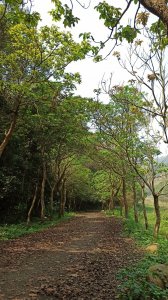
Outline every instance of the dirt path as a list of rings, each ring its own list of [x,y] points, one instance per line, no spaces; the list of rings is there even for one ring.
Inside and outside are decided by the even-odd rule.
[[[105,299],[103,300],[117,299],[116,292],[117,281],[115,277],[117,271],[127,265],[136,263],[140,256],[139,252],[131,239],[122,237],[122,220],[114,218],[107,218],[101,213],[86,213],[78,215],[70,220],[60,224],[53,228],[47,229],[42,232],[29,235],[15,240],[2,242],[0,244],[0,299],[3,300],[13,299],[17,300],[36,299],[42,300],[49,299],[64,299],[68,300],[73,299],[80,300]]]

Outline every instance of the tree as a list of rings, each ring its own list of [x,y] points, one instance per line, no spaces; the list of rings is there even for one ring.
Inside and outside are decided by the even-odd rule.
[[[59,205],[59,212],[60,216],[63,216],[67,198],[69,177],[71,177],[71,171],[74,161],[78,161],[78,157],[82,146],[83,146],[83,140],[88,133],[87,123],[89,119],[89,114],[90,100],[79,97],[74,97],[70,95],[66,98],[60,100],[55,107],[50,105],[50,93],[48,96],[48,102],[46,96],[46,102],[31,116],[32,120],[36,125],[34,129],[35,138],[39,151],[40,164],[39,164],[41,177],[39,190],[41,191],[40,193],[39,202],[41,206],[41,218],[44,218],[44,211],[48,211],[51,218],[55,212]],[[45,193],[50,190],[50,197]],[[34,197],[32,197],[32,204],[34,200]],[[30,203],[30,208],[33,206]],[[48,197],[50,201],[47,201]]]
[[[141,181],[142,190],[144,188],[142,182],[149,188],[153,196],[156,216],[156,221],[154,231],[154,235],[157,236],[159,231],[160,223],[159,196],[163,193],[167,183],[165,183],[160,187],[159,191],[156,191],[155,180],[158,175],[162,173],[160,168],[161,166],[157,164],[155,157],[158,151],[153,144],[157,144],[157,140],[149,140],[148,134],[145,139],[145,126],[147,126],[149,118],[145,117],[148,116],[140,109],[143,96],[135,87],[130,86],[123,87],[117,86],[111,95],[111,104],[105,105],[105,109],[101,110],[96,121],[100,129],[100,139],[102,146],[110,151],[116,159],[114,161],[118,168],[118,172],[122,179],[123,187],[123,198],[125,209],[125,217],[127,214],[126,186],[127,178],[129,169],[129,178],[133,177],[134,210],[135,220],[137,216],[136,208],[135,187],[134,185],[137,175]],[[144,134],[141,138],[141,132],[143,130]],[[145,218],[145,223],[147,227],[147,221]],[[145,210],[144,210],[144,216],[146,219]],[[142,195],[143,200],[144,202],[144,195]],[[146,127],[146,131],[148,131],[148,127]],[[116,171],[113,166],[114,173]],[[133,102],[135,106],[132,105]]]
[[[135,135],[140,131],[142,127],[145,122],[145,118],[141,110],[135,111],[133,106],[126,102],[128,99],[132,100],[136,103],[140,103],[142,100],[142,96],[136,88],[127,86],[121,87],[116,86],[111,94],[110,93],[111,98],[110,103],[106,105],[100,105],[99,113],[95,113],[95,121],[98,128],[100,132],[99,134],[100,138],[99,139],[101,147],[110,151],[113,157],[110,161],[113,172],[117,174],[121,178],[122,186],[123,198],[123,202],[125,210],[125,216],[128,217],[127,185],[131,185],[127,178],[132,178],[131,171],[126,155],[125,150],[131,142]],[[135,189],[134,191],[134,197],[135,195]],[[134,207],[136,208],[136,204]]]
[[[102,208],[111,210],[114,214],[114,209],[116,205],[116,203],[120,205],[121,210],[122,212],[122,204],[123,206],[122,199],[121,178],[118,170],[116,170],[113,164],[113,158],[115,161],[114,157],[112,158],[111,152],[107,150],[104,150],[100,143],[98,141],[99,145],[99,150],[97,150],[96,154],[92,155],[92,158],[95,164],[97,170],[93,175],[93,185],[94,189],[99,201],[102,202]]]
[[[111,23],[113,22],[116,27],[118,25],[125,14],[129,9],[132,3],[136,4],[137,6],[137,10],[139,10],[140,6],[141,5],[151,13],[155,15],[167,26],[168,26],[168,19],[167,15],[168,15],[167,1],[165,0],[157,0],[159,1],[153,0],[128,0],[130,1],[125,1],[126,3],[125,7],[121,13],[119,7],[111,6],[111,8],[109,4],[109,10],[105,10],[105,14],[107,12],[109,16],[106,17],[111,18]],[[59,18],[60,19],[62,15],[65,17],[64,24],[66,26],[74,25],[78,22],[78,18],[73,16],[72,9],[74,7],[70,7],[66,4],[65,6],[62,5],[60,0],[52,0],[56,7],[56,10],[52,12],[53,16],[58,19]],[[12,9],[21,8],[26,7],[24,6],[29,7],[29,11],[31,8],[32,4],[32,0],[25,1],[23,0],[18,4],[15,0],[0,0],[3,5],[3,9],[1,17],[1,19],[3,18],[7,10]],[[83,4],[83,2],[78,2],[79,4],[85,8],[86,8],[87,5]],[[106,6],[106,2],[104,2],[104,9]]]
[[[36,92],[43,94],[44,89],[52,90],[55,87],[55,94],[51,100],[58,101],[58,96],[63,85],[68,83],[69,86],[72,90],[73,80],[80,81],[79,74],[69,74],[65,72],[65,69],[70,62],[80,59],[83,59],[87,52],[91,50],[89,42],[86,40],[80,44],[74,42],[70,33],[60,32],[55,25],[50,28],[46,26],[40,29],[37,28],[38,22],[36,19],[36,23],[30,23],[29,27],[24,18],[19,18],[19,14],[17,14],[17,18],[12,21],[10,13],[7,12],[5,18],[5,38],[3,35],[3,41],[7,40],[9,42],[3,44],[3,46],[0,50],[0,96],[2,104],[5,123],[2,128],[0,150],[0,155],[1,157],[12,136],[18,119],[21,107],[36,106],[39,98]],[[26,12],[22,11],[22,13],[25,17]],[[43,95],[40,101],[45,100]]]
[[[156,158],[157,153],[158,155],[158,150],[153,144],[152,146],[152,142],[148,140],[149,141],[137,143],[136,146],[134,144],[134,153],[137,153],[139,158],[138,162],[135,162],[134,156],[130,155],[130,149],[126,149],[128,159],[130,163],[134,170],[142,181],[141,184],[143,194],[142,195],[142,200],[144,200],[144,193],[143,191],[144,187],[142,183],[142,182],[148,187],[152,194],[153,198],[156,217],[156,220],[154,230],[154,237],[157,237],[159,232],[160,224],[161,220],[159,202],[159,198],[163,193],[164,195],[165,188],[168,184],[167,182],[163,182],[161,187],[157,191],[155,181],[158,176],[163,176],[167,168],[167,167],[157,163]],[[144,216],[145,218],[145,213]]]
[[[124,9],[122,1],[117,1],[119,2],[118,6],[112,5],[105,1],[99,2],[95,9],[100,13],[100,19],[104,19],[104,24],[110,31],[108,38],[104,41],[100,43],[100,49],[104,47],[105,43],[112,40],[114,41],[114,47],[125,38],[131,44],[136,37],[139,32],[140,32],[138,27],[136,25],[136,18],[140,24],[145,25],[148,20],[149,12],[156,16],[159,18],[158,26],[160,27],[160,23],[164,24],[165,30],[165,35],[167,35],[168,21],[168,9],[166,0],[158,0],[160,1],[152,0],[131,0],[127,1],[125,0],[125,5]],[[73,3],[77,2],[79,4],[84,8],[88,8],[87,4],[77,1],[66,1],[65,5],[62,4],[60,0],[54,0],[51,2],[55,3],[56,7],[51,13],[54,19],[60,21],[63,17],[64,26],[74,26],[79,20],[79,18],[73,15]],[[131,5],[135,5],[135,13],[133,17],[132,25],[128,24],[123,26],[123,20],[125,16],[129,12]],[[142,8],[148,11],[148,12],[139,10]],[[94,37],[91,38],[94,40]]]
[[[166,28],[168,28],[168,12],[167,1],[165,0],[158,0],[160,1],[152,0],[140,0],[139,3],[143,5],[148,11],[155,15],[165,24]],[[136,2],[138,2],[137,0]]]
[[[98,201],[100,201],[102,205],[102,209],[109,209],[108,204],[110,200],[111,188],[110,180],[109,176],[107,172],[103,170],[96,172],[93,177],[93,186],[95,190],[96,195],[98,199]]]
[[[150,115],[151,121],[155,120],[154,127],[157,122],[158,126],[157,133],[155,129],[155,134],[161,136],[165,143],[168,143],[167,122],[167,109],[168,105],[167,90],[167,83],[168,73],[167,68],[166,55],[164,47],[164,38],[161,30],[157,28],[157,24],[153,24],[151,30],[147,28],[144,29],[144,38],[145,42],[142,40],[138,39],[129,47],[128,52],[127,59],[123,59],[119,52],[115,50],[114,54],[117,58],[119,63],[131,76],[129,82],[140,90],[144,89],[143,97],[143,101],[139,106]],[[128,98],[129,104],[135,105],[134,101]]]
[[[68,210],[84,210],[90,208],[96,207],[98,202],[95,195],[94,189],[92,183],[92,179],[94,175],[94,172],[87,166],[88,158],[85,156],[80,156],[82,157],[77,156],[70,167],[68,174],[67,181],[67,203],[66,203]]]

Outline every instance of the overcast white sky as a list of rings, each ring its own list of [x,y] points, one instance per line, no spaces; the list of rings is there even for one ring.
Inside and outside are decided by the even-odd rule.
[[[92,91],[98,87],[103,77],[107,80],[109,78],[111,73],[113,73],[113,78],[112,85],[121,84],[125,81],[126,82],[130,77],[127,72],[122,69],[118,64],[117,59],[111,54],[108,58],[98,63],[93,62],[92,58],[88,58],[82,61],[74,62],[68,66],[67,71],[72,72],[79,72],[82,78],[82,82],[77,88],[76,94],[79,94],[84,97],[92,97],[96,95]],[[81,32],[92,32],[94,39],[98,41],[106,39],[108,35],[108,30],[104,27],[103,21],[99,20],[99,15],[94,11],[94,7],[100,2],[97,0],[93,0],[89,9],[85,10],[77,3],[74,7],[74,14],[81,19],[76,27],[71,29],[70,28],[66,29],[72,32],[76,40]],[[34,0],[34,10],[38,11],[41,15],[42,19],[42,25],[51,25],[52,21],[50,15],[49,17],[48,11],[52,9],[53,5],[50,0],[42,2],[41,0]],[[111,48],[110,43],[106,48],[106,55]],[[102,100],[106,102],[108,100],[107,96],[102,96]]]

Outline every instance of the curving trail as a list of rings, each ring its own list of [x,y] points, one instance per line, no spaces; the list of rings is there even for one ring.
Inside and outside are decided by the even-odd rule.
[[[123,228],[122,220],[118,218],[106,218],[102,212],[91,212],[79,214],[73,218],[56,226],[39,233],[35,233],[15,240],[0,242],[0,300],[6,300],[10,299],[17,300],[33,300],[37,299],[41,300],[64,299],[85,300],[100,299],[104,300],[117,299],[116,288],[119,283],[116,279],[116,274],[118,270],[130,264],[134,264],[142,257],[142,253],[137,249],[134,243],[130,238],[126,238],[122,236]]]

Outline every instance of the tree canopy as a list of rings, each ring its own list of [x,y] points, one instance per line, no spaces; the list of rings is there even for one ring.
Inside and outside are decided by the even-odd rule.
[[[2,222],[26,220],[28,225],[34,217],[40,217],[43,222],[45,217],[52,218],[54,214],[64,215],[65,210],[74,210],[88,208],[96,208],[110,209],[114,212],[116,207],[127,219],[132,208],[136,222],[138,222],[138,207],[143,208],[146,230],[148,226],[145,204],[145,188],[152,194],[156,217],[154,235],[158,235],[161,221],[159,205],[160,197],[167,194],[167,182],[165,178],[167,171],[167,165],[156,161],[159,154],[158,143],[163,140],[167,143],[167,77],[164,54],[167,43],[167,26],[165,12],[167,8],[166,1],[125,1],[125,8],[116,7],[105,2],[99,3],[96,8],[110,32],[108,40],[113,40],[116,45],[126,39],[130,45],[129,51],[130,55],[126,63],[118,51],[113,52],[119,63],[132,77],[127,83],[110,86],[106,90],[106,83],[102,83],[102,88],[95,90],[97,98],[88,98],[74,95],[75,88],[81,81],[80,73],[67,72],[67,66],[73,62],[83,60],[88,55],[93,56],[96,61],[100,61],[99,50],[105,46],[105,42],[100,42],[99,46],[93,44],[94,38],[90,33],[81,33],[81,40],[77,43],[70,32],[62,30],[56,25],[39,27],[40,16],[38,12],[32,11],[32,1],[22,1],[18,2],[10,0],[0,2],[0,36],[1,40],[0,51],[0,114],[1,118],[0,135],[0,198],[1,202],[0,211]],[[58,0],[54,0],[55,8],[51,12],[53,19],[58,22],[62,19],[65,27],[75,26],[78,21],[78,17],[73,16],[73,7]],[[135,20],[132,25],[122,23],[122,19],[129,10],[132,4],[135,8]],[[158,21],[148,25],[148,12],[140,10],[142,6],[159,17]],[[148,41],[148,51],[145,52],[142,46],[143,42],[136,37],[142,31]],[[162,130],[156,133],[152,131],[152,119],[157,121]],[[110,101],[106,104],[101,102],[99,97],[103,89]],[[164,179],[157,187],[157,180],[160,177]],[[144,90],[144,85],[149,91]]]
[[[126,39],[130,44],[135,39],[142,29],[148,22],[149,14],[152,14],[158,17],[157,25],[160,26],[164,25],[164,34],[167,38],[168,18],[168,8],[166,0],[154,1],[156,0],[145,0],[141,1],[135,0],[124,1],[120,0],[122,1],[117,1],[117,5],[111,1],[107,1],[99,2],[95,9],[99,14],[99,18],[103,20],[105,25],[109,30],[109,34],[108,38],[103,41],[100,41],[100,49],[104,48],[107,41],[114,41],[113,48],[119,43]],[[89,9],[91,0],[88,5],[88,2],[72,1],[67,1],[63,2],[59,0],[55,0],[51,1],[55,4],[55,8],[51,12],[52,17],[57,21],[63,20],[63,24],[68,27],[75,26],[79,22],[79,18],[73,15],[73,4],[77,3],[85,9]],[[123,21],[126,14],[129,19],[129,11],[134,5],[135,11],[133,16],[131,11],[131,17],[132,21],[125,25]],[[94,40],[94,36],[90,34],[91,39]]]

